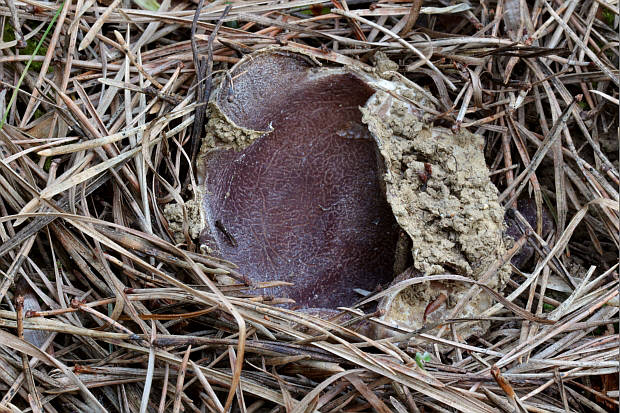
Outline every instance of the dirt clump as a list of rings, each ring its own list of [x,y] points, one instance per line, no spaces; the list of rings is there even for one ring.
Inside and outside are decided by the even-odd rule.
[[[411,252],[416,273],[425,275],[456,274],[477,279],[506,252],[504,229],[504,211],[498,200],[498,191],[489,178],[483,154],[484,138],[465,131],[454,132],[424,121],[413,105],[394,97],[396,93],[378,91],[362,109],[364,121],[375,138],[385,164],[384,179],[387,197],[397,221],[410,237],[412,245]],[[381,305],[387,312],[385,319],[414,329],[422,327],[425,308],[443,292],[447,294],[449,300],[429,317],[429,321],[444,318],[450,306],[454,305],[471,286],[444,282],[417,284],[383,299]],[[493,302],[487,294],[479,294],[469,302],[461,313],[461,317],[471,317]],[[499,290],[510,273],[508,266],[503,266],[487,285]],[[486,328],[482,325],[467,332]]]

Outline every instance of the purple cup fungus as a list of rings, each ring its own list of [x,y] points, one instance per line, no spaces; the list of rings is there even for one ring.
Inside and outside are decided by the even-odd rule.
[[[295,283],[292,287],[269,288],[264,293],[293,299],[298,306],[332,308],[351,305],[360,297],[352,289],[372,290],[379,284],[387,285],[392,279],[398,227],[383,193],[380,180],[379,159],[374,141],[361,119],[360,109],[375,92],[361,78],[347,71],[317,68],[316,63],[301,54],[280,51],[257,54],[235,66],[216,93],[215,103],[226,123],[203,153],[201,161],[204,167],[204,216],[207,224],[201,235],[201,241],[238,265],[242,273],[254,281],[280,280]]]
[[[431,124],[426,108],[434,108],[435,98],[425,90],[396,74],[360,67],[325,68],[302,52],[281,48],[263,50],[243,58],[222,79],[210,102],[211,115],[197,164],[201,191],[195,199],[200,200],[201,246],[239,265],[240,271],[255,282],[277,280],[292,282],[294,286],[265,289],[262,293],[294,299],[298,307],[327,308],[350,305],[361,298],[353,289],[371,290],[413,275],[396,277],[411,263],[411,272],[427,275],[456,274],[477,280],[505,252],[503,210],[497,199],[499,193],[490,181],[482,152],[483,138],[465,131],[454,132]],[[380,299],[379,307],[385,311],[384,322],[402,331],[421,327],[426,306],[443,292],[448,298],[432,315],[433,319],[444,318],[472,284],[438,280],[391,291]],[[461,317],[472,317],[492,305],[492,297],[479,293],[460,313]],[[493,289],[500,289],[510,270],[505,265],[484,281]]]

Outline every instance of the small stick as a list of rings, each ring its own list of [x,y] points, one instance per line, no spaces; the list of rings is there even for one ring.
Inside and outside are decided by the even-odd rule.
[[[197,101],[207,103],[211,95],[213,67],[213,43],[218,32],[222,24],[224,19],[231,9],[233,5],[227,5],[208,39],[208,56],[206,64],[202,58],[199,64],[195,67],[197,75],[197,84],[204,84],[203,89],[200,86],[197,91]],[[206,106],[202,105],[196,110],[194,127],[192,131],[191,146],[191,156],[192,164],[194,163],[198,151],[200,136],[202,132],[205,118]],[[192,49],[194,56],[194,63],[197,64],[197,50],[195,38],[195,27],[197,23],[199,12],[202,7],[203,1],[201,1],[194,17],[194,21],[192,25]]]
[[[21,353],[21,356],[23,372],[27,380],[30,396],[34,399],[34,403],[41,412],[42,410],[42,406],[40,398],[36,388],[33,375],[29,364],[28,357],[25,353]],[[25,297],[23,291],[19,291],[16,297],[17,327],[18,337],[22,340],[24,340],[24,329],[23,325],[24,315],[24,305]],[[25,281],[21,279],[20,286],[24,286]]]
[[[115,320],[99,312],[92,308],[87,306],[82,302],[74,298],[71,302],[71,307],[90,314],[95,317],[100,319],[120,332],[128,334],[132,340],[137,340],[144,341],[139,336],[124,326],[119,323]]]
[[[198,56],[198,50],[196,40],[196,32],[198,20],[199,16],[204,4],[204,0],[200,0],[195,12],[192,23],[191,30],[191,42],[192,54],[194,66],[197,76],[197,83],[201,84],[202,77],[201,76],[201,67],[200,62]]]

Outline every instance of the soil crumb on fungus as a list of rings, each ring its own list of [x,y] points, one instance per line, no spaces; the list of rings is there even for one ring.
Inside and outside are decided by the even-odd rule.
[[[402,82],[387,80],[384,73],[362,71],[358,68],[323,68],[302,53],[280,48],[265,50],[243,58],[223,79],[210,105],[211,115],[198,164],[203,201],[200,220],[205,223],[199,242],[240,266],[240,271],[255,281],[280,280],[294,283],[295,287],[277,287],[263,293],[292,298],[298,306],[330,308],[352,304],[360,299],[352,290],[356,288],[372,291],[379,285],[385,286],[415,275],[457,274],[477,280],[490,265],[506,253],[503,209],[497,200],[498,192],[489,179],[483,155],[483,138],[465,131],[455,132],[432,125],[421,107],[433,107],[425,92],[406,87]],[[427,323],[442,319],[472,285],[443,282],[417,284],[382,298],[378,307],[385,310],[384,321],[410,330],[423,326],[426,307],[439,297],[438,305],[427,316]],[[493,304],[489,295],[483,293],[475,296],[460,313],[460,317],[471,317]],[[504,265],[486,284],[499,290],[510,270]],[[483,330],[486,326],[480,323],[458,332],[465,337]],[[405,260],[413,266],[408,271],[400,273]]]

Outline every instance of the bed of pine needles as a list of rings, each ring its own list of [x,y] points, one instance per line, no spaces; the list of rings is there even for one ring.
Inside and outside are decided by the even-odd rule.
[[[618,264],[619,222],[618,201],[619,17],[617,0],[455,0],[365,0],[223,1],[86,0],[64,1],[5,0],[0,6],[0,290],[0,412],[369,412],[601,412],[618,410]],[[551,211],[556,230],[546,239],[527,233],[538,254],[527,273],[515,270],[503,295],[513,306],[499,304],[487,315],[494,324],[485,336],[465,339],[435,330],[372,340],[355,332],[356,324],[331,322],[265,304],[260,291],[243,285],[217,285],[214,275],[234,272],[234,264],[202,254],[186,230],[185,243],[175,244],[163,211],[165,204],[190,200],[196,184],[193,160],[209,114],[204,109],[215,78],[249,52],[277,44],[300,47],[327,65],[372,65],[374,52],[382,51],[399,66],[399,74],[430,90],[436,99],[435,123],[483,134],[488,165],[507,210],[518,196],[528,195]],[[25,311],[15,283],[26,282],[41,311]],[[38,349],[21,338],[34,331],[45,341]],[[522,316],[525,312],[554,322],[540,325]],[[373,322],[372,315],[357,309],[356,321]],[[412,344],[415,335],[427,345]]]

